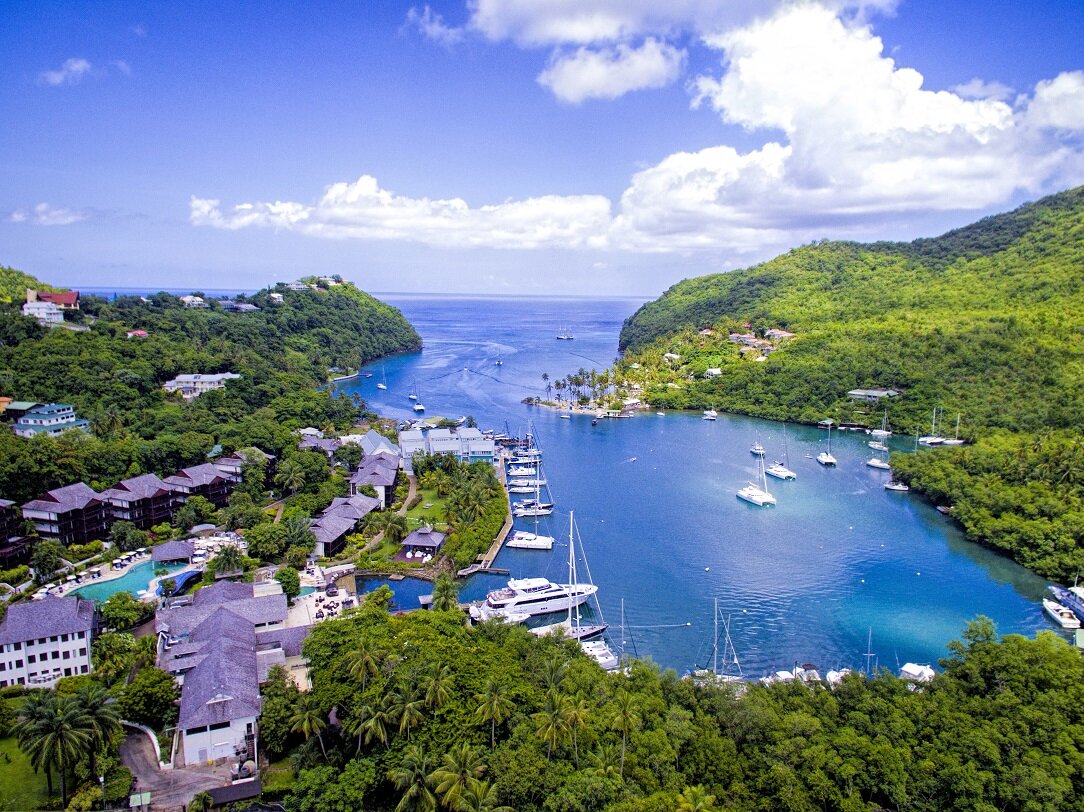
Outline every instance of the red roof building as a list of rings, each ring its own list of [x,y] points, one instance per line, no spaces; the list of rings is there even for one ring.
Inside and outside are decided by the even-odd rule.
[[[31,289],[27,289],[26,296],[27,303],[38,301],[56,304],[61,310],[79,310],[79,291],[50,292],[38,291]]]

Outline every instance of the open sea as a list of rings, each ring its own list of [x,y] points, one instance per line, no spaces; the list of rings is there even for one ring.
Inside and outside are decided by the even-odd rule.
[[[964,540],[957,526],[916,495],[884,491],[888,473],[864,465],[871,454],[865,433],[833,432],[831,449],[840,464],[834,469],[821,468],[813,457],[828,444],[825,431],[814,427],[787,426],[787,450],[797,481],[767,480],[779,506],[761,510],[736,499],[734,492],[756,476],[758,462],[748,449],[759,433],[770,461],[783,458],[783,424],[722,413],[714,424],[693,413],[646,413],[624,420],[560,419],[556,411],[521,404],[524,397],[544,394],[543,372],[555,379],[582,368],[603,370],[616,358],[619,327],[641,302],[628,299],[462,297],[383,294],[379,297],[399,307],[424,338],[424,350],[379,361],[366,369],[375,375],[340,383],[339,390],[360,393],[377,413],[406,420],[414,417],[407,395],[415,386],[428,416],[473,416],[481,427],[523,435],[530,421],[544,456],[544,469],[557,510],[541,522],[540,531],[567,541],[568,512],[573,509],[613,645],[681,671],[711,663],[713,600],[731,620],[732,639],[745,675],[754,677],[810,661],[822,668],[863,667],[870,635],[876,664],[894,670],[905,661],[936,664],[970,619],[982,614],[994,619],[1000,632],[1033,635],[1037,629],[1054,629],[1041,612],[1046,582],[1004,558]],[[567,580],[567,546],[548,552],[503,549],[494,566],[510,568],[515,577],[542,576]],[[401,608],[413,608],[432,585],[410,579],[389,583]],[[461,597],[475,600],[506,578],[478,574],[461,586]],[[903,451],[913,448],[914,438],[891,438],[890,445]],[[555,340],[559,330],[573,333],[574,341]],[[517,528],[534,529],[532,520],[517,520]],[[387,392],[375,388],[386,377]]]

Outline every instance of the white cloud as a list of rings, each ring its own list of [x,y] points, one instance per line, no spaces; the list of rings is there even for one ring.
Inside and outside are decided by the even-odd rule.
[[[57,70],[45,71],[39,74],[39,82],[50,86],[73,85],[79,83],[92,69],[91,63],[83,58],[69,58]]]
[[[992,99],[1000,101],[1008,101],[1015,95],[1012,88],[1002,83],[995,81],[985,81],[977,77],[965,83],[957,85],[951,91],[965,99]]]
[[[1075,71],[1060,74],[1052,80],[1044,81],[1038,84],[1033,98],[1027,109],[1028,121],[1038,127],[1045,127],[1076,130],[1084,130],[1084,71]]]
[[[224,213],[218,200],[191,198],[190,219],[193,224],[233,230],[253,226],[271,227],[319,237],[411,241],[444,248],[486,247],[531,249],[540,248],[581,248],[600,245],[610,218],[610,201],[602,196],[546,196],[472,208],[462,199],[437,200],[405,197],[381,188],[374,177],[363,176],[353,183],[334,183],[314,205],[288,202],[241,204]]]
[[[420,12],[415,6],[409,9],[406,20],[407,27],[413,27],[420,31],[423,36],[446,47],[450,47],[459,43],[464,37],[464,29],[448,26],[441,15],[433,11],[430,6],[425,5]]]
[[[45,202],[37,204],[33,209],[18,209],[9,214],[7,221],[13,223],[49,226],[67,225],[85,220],[89,216],[87,212],[52,206]]]
[[[573,53],[556,56],[549,66],[538,78],[539,83],[548,88],[562,101],[575,104],[591,98],[614,99],[634,90],[662,87],[670,83],[678,76],[685,58],[685,52],[650,37],[638,47],[624,45],[596,50],[582,47]]]
[[[881,238],[900,221],[942,211],[982,210],[1007,202],[1020,193],[1039,194],[1084,182],[1084,154],[1077,131],[1084,128],[1084,72],[1067,73],[1042,83],[1010,105],[988,95],[924,90],[922,74],[885,56],[883,44],[856,15],[846,21],[829,9],[811,5],[786,5],[769,18],[703,39],[725,57],[719,75],[698,77],[693,84],[694,104],[709,105],[724,121],[767,133],[759,146],[742,153],[726,144],[671,155],[634,175],[615,206],[603,195],[547,196],[473,207],[461,199],[408,198],[382,189],[373,176],[330,186],[316,203],[243,203],[225,212],[217,200],[191,199],[191,223],[227,229],[265,226],[321,237],[412,241],[440,247],[555,248],[663,253],[711,252],[719,257],[761,258],[817,237]],[[621,91],[605,65],[593,76],[552,82],[571,100]]]
[[[115,60],[111,63],[118,71],[126,76],[130,76],[132,72],[129,64],[123,60]]]

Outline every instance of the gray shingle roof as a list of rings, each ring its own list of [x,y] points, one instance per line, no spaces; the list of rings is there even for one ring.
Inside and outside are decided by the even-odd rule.
[[[252,585],[227,582],[220,582],[196,592],[191,604],[182,604],[159,610],[156,617],[156,631],[168,631],[174,638],[189,635],[222,605],[227,604],[230,611],[252,624],[280,622],[285,620],[287,612],[286,596],[282,594],[253,597]]]
[[[332,544],[346,533],[352,530],[356,524],[356,520],[334,515],[326,515],[310,523],[310,527],[318,542],[326,544]]]
[[[37,499],[31,501],[21,506],[25,510],[34,510],[57,513],[61,513],[85,508],[90,502],[103,500],[100,495],[82,481],[71,485],[51,490]]]
[[[282,648],[286,657],[300,656],[302,652],[302,644],[311,631],[312,626],[298,626],[294,627],[260,630],[256,632],[258,645],[277,644]]]
[[[94,625],[94,602],[73,596],[60,597],[50,596],[42,600],[10,605],[5,620],[0,625],[0,645],[63,634],[90,631]]]
[[[375,498],[359,494],[351,497],[337,497],[333,499],[330,506],[324,511],[323,516],[338,516],[345,519],[350,519],[355,523],[380,506],[380,501]]]
[[[261,706],[257,663],[253,646],[226,636],[210,640],[203,652],[205,656],[190,670],[184,674],[180,707],[179,727],[188,728],[214,724],[259,715]],[[230,614],[226,609],[223,614]]]
[[[177,485],[185,487],[195,487],[210,484],[216,480],[223,480],[224,476],[220,470],[210,463],[206,463],[186,468],[173,475],[165,478],[164,482],[171,485]]]
[[[195,543],[187,541],[173,540],[157,546],[152,549],[152,560],[157,562],[160,561],[169,561],[185,559],[190,560],[195,554]]]
[[[103,492],[101,496],[106,499],[116,498],[128,501],[153,497],[160,494],[171,493],[172,489],[161,479],[153,474],[146,474],[118,482],[114,487]]]
[[[407,547],[437,549],[444,541],[446,534],[432,529],[428,527],[423,527],[413,531],[403,539],[402,546]]]

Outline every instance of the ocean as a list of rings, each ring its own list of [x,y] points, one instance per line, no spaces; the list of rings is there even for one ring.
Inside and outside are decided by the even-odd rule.
[[[839,467],[823,469],[813,457],[828,444],[826,433],[817,427],[787,426],[787,452],[796,481],[767,480],[779,506],[761,510],[736,499],[734,492],[756,476],[758,462],[748,449],[759,434],[769,462],[783,458],[783,424],[723,414],[713,423],[696,414],[647,412],[625,420],[560,419],[556,411],[522,404],[524,397],[544,394],[543,372],[554,380],[581,369],[605,369],[616,357],[619,326],[642,302],[629,299],[450,297],[384,294],[381,298],[399,307],[423,337],[424,350],[378,361],[366,370],[375,374],[338,384],[342,392],[358,392],[377,413],[406,420],[414,417],[407,394],[414,389],[429,416],[473,416],[481,427],[522,435],[530,424],[543,451],[545,472],[558,509],[541,523],[540,532],[567,540],[569,511],[573,510],[613,645],[681,672],[711,663],[714,600],[729,620],[737,657],[747,677],[810,662],[822,668],[863,667],[870,638],[875,664],[894,670],[905,661],[935,664],[970,620],[981,614],[994,619],[999,632],[1032,635],[1039,629],[1053,629],[1040,608],[1047,582],[1000,556],[965,540],[957,526],[918,496],[884,491],[888,472],[869,468],[865,433],[833,432],[832,449]],[[510,568],[515,577],[539,576],[566,580],[568,547],[550,552],[503,549],[494,566]],[[390,583],[400,606],[411,609],[432,585],[410,580]],[[479,574],[462,585],[461,596],[471,600],[502,584],[502,577]],[[893,437],[892,447],[910,451],[915,439]],[[569,342],[555,339],[567,330],[576,337]],[[387,392],[375,387],[385,377]]]

